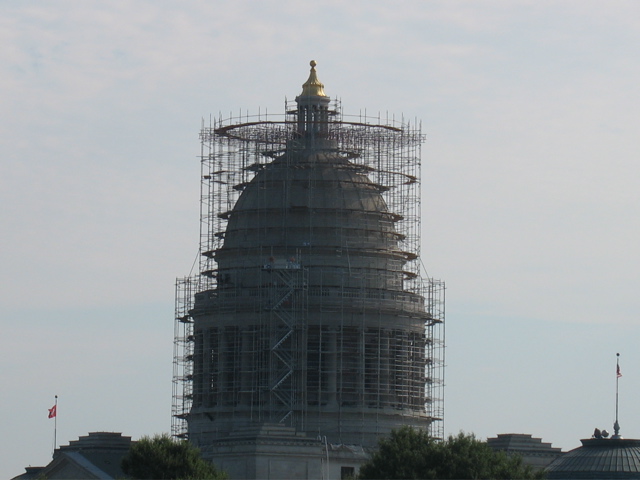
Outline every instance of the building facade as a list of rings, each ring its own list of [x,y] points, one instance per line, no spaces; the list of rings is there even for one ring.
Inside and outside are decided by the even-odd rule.
[[[339,478],[354,472],[380,437],[407,423],[441,438],[443,413],[444,284],[420,276],[420,146],[424,138],[417,125],[390,119],[344,116],[339,105],[326,95],[312,61],[310,74],[295,102],[285,105],[285,116],[264,115],[215,120],[201,131],[202,153],[200,272],[177,281],[172,434],[189,440],[233,478]]]
[[[25,473],[15,477],[11,480],[40,480],[44,479],[51,480],[61,479],[66,480],[85,480],[96,479],[107,480],[128,478],[121,469],[121,461],[127,454],[132,444],[131,437],[115,432],[91,432],[85,436],[81,436],[78,440],[70,441],[68,445],[63,445],[55,449],[52,461],[45,467],[26,467]]]
[[[488,446],[497,451],[503,451],[508,455],[517,455],[521,456],[524,464],[530,466],[537,471],[543,470],[551,463],[558,458],[563,455],[561,448],[552,447],[552,443],[542,442],[542,439],[533,437],[531,434],[520,434],[509,433],[505,434],[498,434],[497,437],[487,438],[487,442]]]

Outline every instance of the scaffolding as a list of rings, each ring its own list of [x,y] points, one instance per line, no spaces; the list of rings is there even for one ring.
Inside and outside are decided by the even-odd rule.
[[[386,116],[344,116],[339,102],[332,103],[327,129],[333,168],[342,172],[359,190],[374,191],[384,200],[374,218],[344,207],[290,214],[319,215],[334,219],[334,224],[324,228],[332,235],[339,235],[339,247],[331,251],[346,267],[324,268],[307,264],[314,246],[301,242],[294,259],[273,258],[251,274],[242,271],[248,267],[220,270],[220,252],[224,252],[227,229],[239,198],[255,178],[277,160],[286,158],[295,136],[298,120],[294,104],[285,102],[285,115],[262,114],[212,119],[201,127],[200,274],[177,281],[172,416],[172,436],[187,437],[189,416],[195,403],[206,409],[209,420],[234,417],[244,407],[252,418],[322,431],[328,408],[337,407],[342,422],[335,434],[344,441],[350,428],[358,427],[363,435],[385,433],[375,419],[401,414],[410,422],[411,417],[422,418],[433,438],[443,437],[444,399],[444,282],[420,276],[420,147],[424,139],[419,123]],[[217,316],[236,315],[238,325],[251,316],[253,324],[245,326],[215,325],[202,332],[194,331],[194,311],[213,304]],[[358,255],[370,255],[390,272],[359,266],[353,259]],[[252,285],[234,284],[225,277],[237,275],[256,278]],[[317,178],[308,185],[309,190],[345,186],[346,180],[330,180],[338,186],[320,186]],[[255,218],[277,217],[280,213],[261,206]],[[393,326],[396,318],[406,319],[421,328]],[[254,257],[263,259],[271,254],[261,247]],[[336,271],[350,280],[335,282]],[[341,318],[340,323],[324,322],[323,318]],[[394,245],[382,253],[379,244]],[[246,227],[246,235],[253,235],[252,227]],[[272,234],[262,227],[264,237]],[[346,414],[356,407],[358,414]]]
[[[187,434],[186,421],[193,402],[193,379],[194,341],[193,320],[189,312],[193,305],[193,297],[195,293],[197,284],[193,278],[187,277],[176,280],[175,293],[174,353],[173,360],[173,372],[172,393],[173,397],[172,410],[171,435],[177,438],[186,438]]]
[[[289,102],[285,104],[287,115],[261,114],[217,119],[211,118],[209,126],[202,125],[200,134],[201,146],[201,226],[200,248],[201,256],[200,271],[204,277],[201,289],[214,288],[216,267],[214,254],[222,246],[230,213],[243,190],[253,177],[277,156],[285,151],[288,142],[294,135],[297,119],[293,106]],[[347,116],[342,114],[340,102],[334,102],[332,113],[334,117],[329,123],[329,138],[337,142],[336,153],[349,161],[348,168],[367,175],[380,190],[396,226],[400,239],[399,246],[407,255],[407,276],[411,279],[420,276],[419,254],[420,202],[419,179],[420,171],[420,146],[424,138],[419,124],[387,117]],[[413,282],[408,281],[406,289],[411,290]]]
[[[444,327],[445,313],[445,283],[439,280],[428,279],[424,288],[424,294],[430,319],[426,324],[427,335],[426,356],[428,360],[426,364],[426,400],[425,409],[434,420],[430,425],[429,432],[432,437],[438,439],[444,439],[444,417],[445,355],[445,331]]]
[[[269,370],[270,374],[269,385],[271,403],[269,410],[272,415],[269,420],[275,423],[284,423],[295,414],[295,407],[305,400],[298,397],[304,394],[304,390],[294,383],[297,381],[296,368],[304,363],[300,334],[306,322],[306,306],[307,270],[301,266],[298,258],[280,263],[274,262],[263,266],[263,270],[273,277],[268,290],[268,300],[265,306],[269,313],[269,353]],[[302,423],[298,419],[297,424]]]

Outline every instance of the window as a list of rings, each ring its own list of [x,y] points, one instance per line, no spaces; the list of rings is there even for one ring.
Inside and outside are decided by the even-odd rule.
[[[345,480],[355,478],[355,467],[343,466],[341,468],[341,474],[340,476],[341,480]]]

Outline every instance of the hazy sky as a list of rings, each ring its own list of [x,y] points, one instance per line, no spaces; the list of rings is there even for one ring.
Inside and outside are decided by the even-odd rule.
[[[313,58],[328,95],[341,98],[345,113],[381,112],[421,119],[427,140],[423,148],[423,260],[430,275],[447,281],[446,433],[473,432],[482,438],[508,432],[529,433],[566,450],[575,447],[597,427],[611,430],[615,411],[615,352],[621,352],[620,419],[624,436],[640,438],[640,418],[636,402],[640,394],[640,251],[640,3],[634,0],[368,1],[59,1],[0,0],[0,186],[2,343],[1,478],[16,476],[27,466],[50,462],[54,427],[46,412],[59,394],[58,443],[63,445],[90,431],[120,431],[132,437],[170,431],[174,280],[189,273],[197,254],[199,219],[199,130],[202,117],[231,112],[282,112],[285,101],[299,94]]]

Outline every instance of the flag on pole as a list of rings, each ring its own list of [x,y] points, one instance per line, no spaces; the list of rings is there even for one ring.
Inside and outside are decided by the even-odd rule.
[[[52,408],[48,409],[48,418],[53,418],[57,416],[57,405],[54,405]]]
[[[622,377],[622,375],[621,370],[619,365],[617,365],[616,373],[617,377],[618,378]]]

